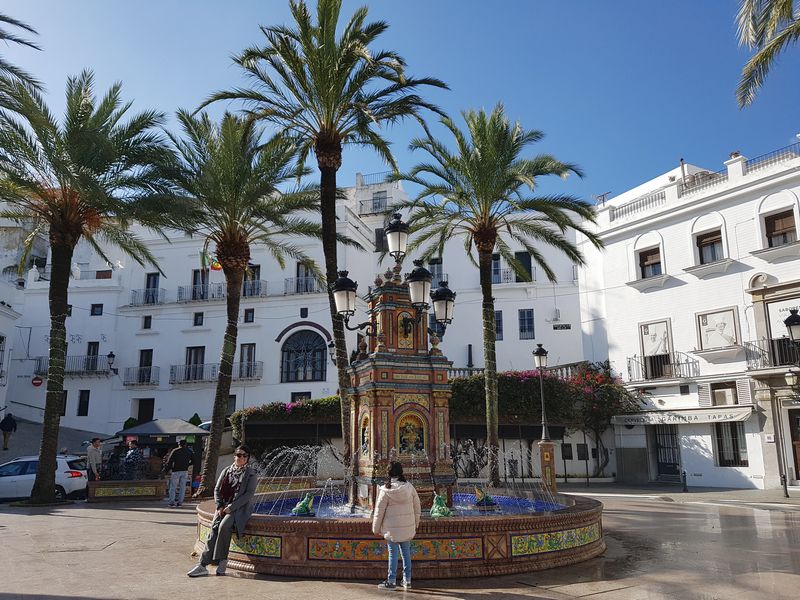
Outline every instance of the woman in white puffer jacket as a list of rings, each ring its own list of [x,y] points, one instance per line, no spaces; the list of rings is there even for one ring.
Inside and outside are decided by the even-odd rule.
[[[396,578],[398,555],[402,555],[403,567],[403,587],[408,590],[411,586],[411,542],[419,525],[421,510],[419,497],[413,485],[407,482],[403,474],[402,465],[398,462],[392,462],[389,467],[387,481],[380,489],[374,512],[372,528],[373,533],[384,537],[388,544],[388,578],[377,587],[384,589],[394,589],[396,585]]]

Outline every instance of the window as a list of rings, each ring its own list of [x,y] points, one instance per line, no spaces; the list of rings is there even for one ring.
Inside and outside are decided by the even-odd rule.
[[[639,262],[641,279],[644,279],[662,274],[661,263],[660,248],[653,248],[639,253]]]
[[[184,380],[202,380],[204,376],[204,358],[205,347],[186,347],[186,362],[184,376]]]
[[[300,318],[302,318],[304,319],[308,317],[308,308],[306,307],[302,307],[300,310]]]
[[[589,456],[587,444],[581,443],[576,444],[577,450],[577,459],[587,461]]]
[[[244,379],[252,379],[258,375],[256,368],[256,343],[244,343],[240,345],[240,355],[239,376]]]
[[[519,309],[518,313],[519,327],[519,339],[535,339],[534,318],[534,309]]]
[[[73,308],[71,304],[68,304],[67,306],[66,315],[69,317],[73,316],[72,315],[72,308]]]
[[[262,289],[261,272],[261,265],[249,264],[245,280],[243,281],[242,292],[242,297],[256,297],[266,292],[266,287]]]
[[[22,461],[18,461],[3,465],[0,469],[0,477],[9,477],[21,475],[25,470],[27,462]]]
[[[573,449],[571,443],[562,443],[561,447],[562,459],[565,460],[573,460]]]
[[[90,390],[79,390],[79,399],[77,411],[77,416],[88,416],[89,412],[89,408]]]
[[[192,272],[192,283],[191,300],[206,300],[209,296],[209,270],[207,267],[202,269],[194,269]]]
[[[153,357],[153,349],[140,349],[139,354],[139,367],[138,371],[137,382],[141,384],[145,384],[152,383],[151,377],[152,373]]]
[[[386,211],[387,205],[388,195],[386,190],[379,191],[373,192],[372,197],[372,212],[377,213]]]
[[[700,264],[708,264],[724,259],[723,252],[721,230],[701,234],[696,237],[696,244],[698,251],[698,256]]]
[[[531,256],[529,252],[515,252],[515,258],[522,266],[528,276],[527,280],[519,276],[521,275],[515,273],[515,281],[518,282],[535,281],[534,273],[532,269]]]
[[[769,248],[777,247],[797,241],[793,209],[765,217],[764,222],[767,239]]]
[[[236,394],[229,394],[228,401],[226,409],[226,418],[233,414],[236,410]]]
[[[735,382],[731,381],[727,382],[711,383],[712,404],[715,406],[722,406],[738,404],[737,390]]]
[[[690,389],[689,385],[680,385],[679,387],[679,391],[680,395],[689,395],[690,393]]]
[[[157,304],[159,300],[159,296],[160,274],[157,272],[146,274],[144,304]]]
[[[151,329],[152,327],[152,316],[150,315],[145,315],[147,316],[143,316],[142,323],[142,329]]]
[[[501,258],[499,254],[493,254],[492,257],[491,269],[492,281],[493,284],[497,284],[501,283],[502,274],[501,267]]]
[[[495,311],[495,328],[496,340],[503,340],[503,318],[502,311]]]
[[[445,333],[445,329],[444,326],[437,322],[435,316],[432,312],[429,315],[429,328],[436,334],[439,339],[442,339]]]
[[[60,416],[65,416],[66,414],[67,403],[68,391],[66,390],[62,390],[62,403]]]
[[[386,250],[386,241],[385,232],[383,228],[376,228],[374,231],[375,239],[374,237],[375,252],[380,253]]]
[[[309,400],[311,400],[311,392],[307,392],[291,392],[291,402],[299,402]]]
[[[90,313],[91,316],[101,316],[103,313],[103,304],[91,304]]]
[[[311,268],[306,264],[299,261],[296,265],[296,286],[295,293],[314,293],[316,290],[316,283]]]
[[[714,429],[716,442],[717,458],[718,465],[722,467],[747,467],[748,463],[746,443],[744,432],[744,426],[743,422],[723,422],[721,423],[714,423]]]
[[[85,359],[85,371],[94,371],[98,370],[99,362],[99,342],[95,341],[87,343],[87,355]]]
[[[193,325],[196,326],[202,326],[204,321],[204,313],[202,312],[196,312],[193,316]]]
[[[428,263],[428,269],[432,275],[432,284],[434,288],[438,287],[439,282],[443,280],[444,274],[443,275],[442,258],[431,258]]]
[[[326,377],[327,360],[328,350],[324,339],[318,333],[308,330],[303,330],[295,333],[288,337],[282,346],[281,357],[281,382],[310,381],[324,381]]]
[[[243,319],[244,323],[254,323],[254,308],[249,308],[244,310],[244,315]]]

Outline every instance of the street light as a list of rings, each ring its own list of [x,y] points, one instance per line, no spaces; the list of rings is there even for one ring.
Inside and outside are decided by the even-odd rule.
[[[790,339],[795,343],[800,342],[800,315],[798,315],[798,309],[790,309],[790,316],[783,321],[788,331]]]
[[[366,321],[355,326],[351,327],[348,320],[355,314],[356,307],[357,283],[348,277],[348,271],[338,271],[338,278],[331,287],[337,314],[343,318],[345,327],[349,330],[353,331],[366,329],[365,334],[369,336],[375,335],[375,325],[370,321]]]
[[[113,351],[110,351],[107,356],[107,360],[109,367],[110,371],[114,374],[118,374],[118,369],[112,367],[115,361],[115,355]]]
[[[429,306],[428,299],[430,293],[432,281],[432,274],[423,265],[423,260],[414,260],[415,268],[406,277],[406,281],[408,285],[411,303],[418,313],[427,310]]]
[[[385,227],[384,232],[386,236],[388,249],[388,254],[394,258],[398,263],[402,261],[406,254],[409,227],[407,223],[402,222],[400,213],[395,213],[391,222]]]
[[[331,340],[328,345],[328,351],[330,359],[335,366],[336,364],[336,348],[335,344],[333,340]]]
[[[550,441],[548,430],[546,415],[543,381],[543,371],[547,364],[547,358],[548,352],[544,349],[542,344],[537,344],[537,348],[533,351],[534,363],[539,373],[540,385],[541,416],[542,428],[542,441]]]

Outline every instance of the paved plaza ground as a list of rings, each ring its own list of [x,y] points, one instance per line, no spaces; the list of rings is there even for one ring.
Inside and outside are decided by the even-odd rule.
[[[576,566],[543,572],[495,578],[427,581],[416,580],[412,591],[380,592],[372,581],[358,582],[305,581],[279,578],[252,579],[211,576],[194,581],[184,575],[194,562],[190,555],[195,533],[194,508],[170,509],[157,502],[96,505],[81,503],[47,509],[29,509],[0,504],[0,599],[104,599],[269,598],[357,600],[395,595],[417,600],[473,600],[572,599],[611,600],[680,599],[693,600],[769,598],[798,598],[800,587],[800,507],[794,497],[788,505],[775,501],[770,492],[709,492],[687,498],[637,496],[634,490],[596,490],[605,505],[604,524],[608,550],[604,556]]]

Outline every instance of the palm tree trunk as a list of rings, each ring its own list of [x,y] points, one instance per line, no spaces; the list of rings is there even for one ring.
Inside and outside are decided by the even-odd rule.
[[[227,316],[227,323],[222,346],[216,391],[213,408],[211,429],[204,448],[201,481],[194,497],[208,497],[212,495],[215,487],[221,442],[231,386],[234,356],[236,351],[238,332],[238,321],[244,272],[240,265],[235,268],[227,267],[223,265],[227,288],[226,298]]]
[[[489,477],[490,486],[496,487],[500,485],[499,467],[498,398],[498,392],[496,358],[496,341],[494,299],[492,293],[491,268],[493,254],[479,251],[479,265],[480,283],[482,298],[482,311],[484,354],[484,371]]]
[[[55,501],[55,479],[59,429],[63,400],[63,387],[66,353],[66,329],[65,324],[68,300],[68,288],[73,247],[61,244],[54,244],[51,235],[51,278],[49,288],[49,308],[51,321],[49,347],[49,363],[42,435],[37,472],[31,494],[31,503],[48,503]]]
[[[336,183],[337,169],[332,166],[326,166],[320,165],[321,179],[321,195],[322,241],[328,290],[329,307],[331,316],[334,342],[336,350],[336,362],[338,386],[338,393],[341,404],[341,422],[343,442],[343,459],[346,467],[350,467],[351,457],[350,405],[348,391],[351,386],[350,378],[347,372],[348,360],[343,320],[337,313],[333,296],[330,287],[336,279],[338,270],[337,257],[336,224]]]

